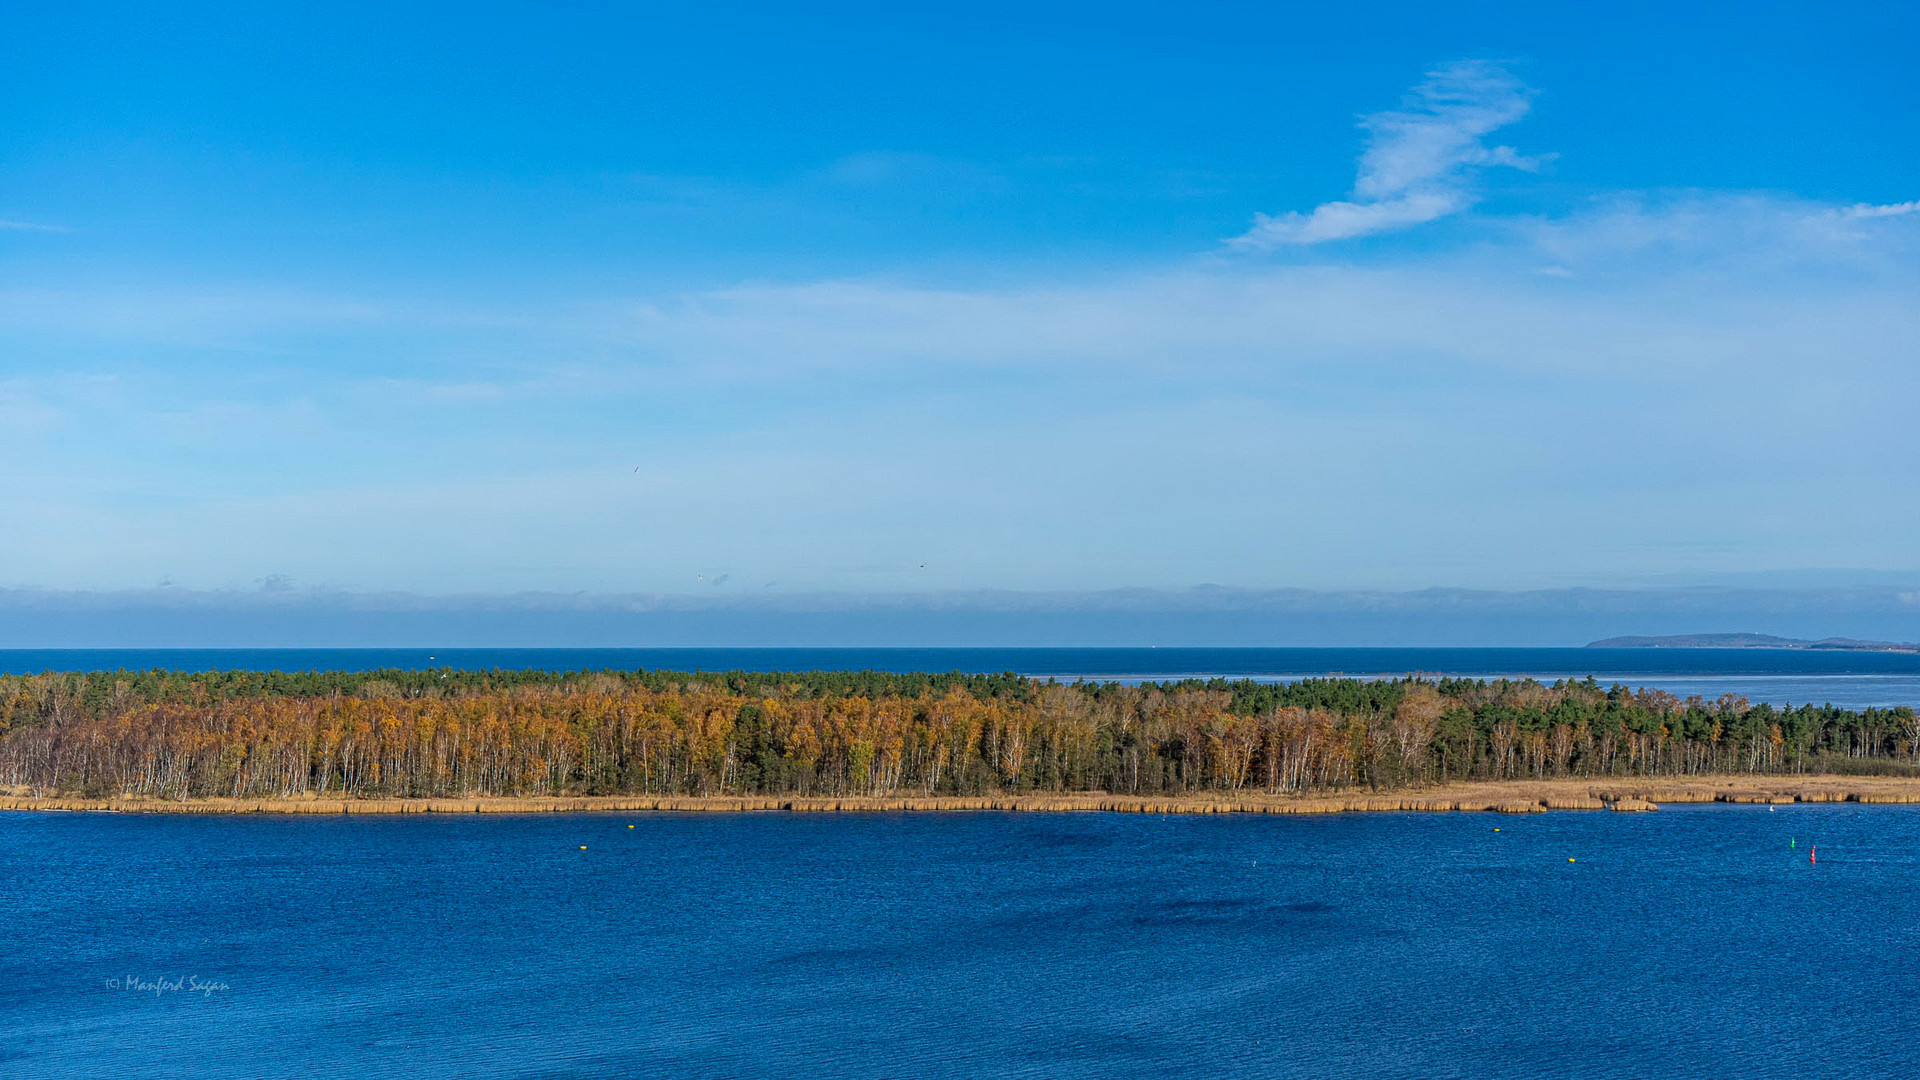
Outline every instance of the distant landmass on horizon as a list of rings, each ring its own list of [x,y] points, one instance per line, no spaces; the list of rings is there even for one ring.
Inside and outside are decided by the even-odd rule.
[[[1589,643],[1586,648],[1776,649],[1823,650],[1884,652],[1920,652],[1920,644],[1861,640],[1836,637],[1813,640],[1789,638],[1757,633],[1719,633],[1707,634],[1656,636],[1627,636],[1607,638]]]

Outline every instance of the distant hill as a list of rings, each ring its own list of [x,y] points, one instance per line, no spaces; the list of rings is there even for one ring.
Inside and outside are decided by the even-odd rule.
[[[1920,652],[1920,644],[1872,641],[1833,637],[1816,640],[1796,639],[1756,633],[1720,633],[1691,635],[1614,637],[1588,643],[1588,648],[1770,649],[1824,650],[1886,652]]]

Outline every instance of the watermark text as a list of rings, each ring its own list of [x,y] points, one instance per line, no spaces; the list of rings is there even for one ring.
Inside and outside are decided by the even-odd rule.
[[[177,977],[128,975],[105,978],[105,987],[109,990],[147,994],[159,997],[169,993],[196,993],[205,998],[216,992],[230,990],[227,982],[201,978],[196,975],[186,974]]]

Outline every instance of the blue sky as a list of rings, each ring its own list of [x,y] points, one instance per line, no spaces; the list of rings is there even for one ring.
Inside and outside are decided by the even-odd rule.
[[[1725,580],[1919,580],[1920,446],[1911,429],[1920,389],[1920,126],[1912,122],[1920,10],[1904,4],[919,5],[915,6],[340,4],[312,8],[50,4],[15,15],[0,60],[0,586],[17,588],[748,594],[1225,587],[1329,589],[1644,587]]]

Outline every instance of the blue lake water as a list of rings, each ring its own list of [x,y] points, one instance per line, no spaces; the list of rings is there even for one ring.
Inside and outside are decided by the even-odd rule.
[[[148,669],[357,670],[448,666],[467,669],[536,668],[555,670],[662,668],[676,670],[839,670],[1015,672],[1048,678],[1135,681],[1217,676],[1277,680],[1317,675],[1394,676],[1412,673],[1485,677],[1522,676],[1544,679],[1597,675],[1602,682],[1662,688],[1682,696],[1740,694],[1755,702],[1832,704],[1848,708],[1920,704],[1920,654],[1771,650],[1590,649],[1239,648],[1015,648],[993,649],[881,648],[799,649],[740,648],[728,649],[414,649],[0,650],[0,673],[76,670]]]
[[[308,818],[16,813],[0,817],[0,1074],[8,1077],[275,1078],[919,1077],[1194,1078],[1894,1077],[1920,1075],[1920,1043],[1910,1037],[1920,995],[1920,806],[1673,807],[1653,814],[1356,814],[1301,818],[968,813],[883,815],[637,814]]]

